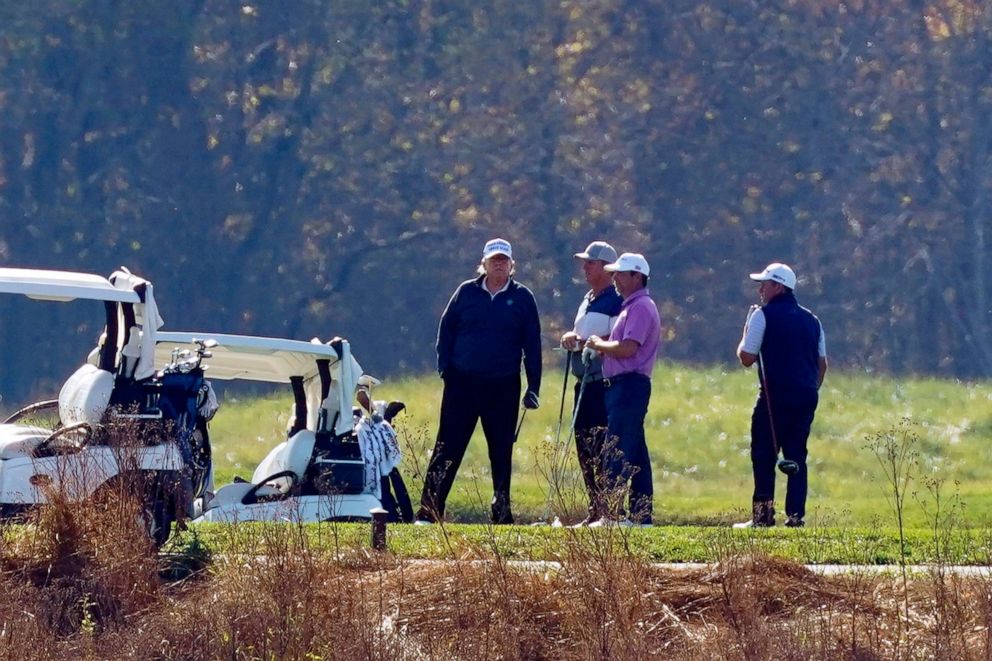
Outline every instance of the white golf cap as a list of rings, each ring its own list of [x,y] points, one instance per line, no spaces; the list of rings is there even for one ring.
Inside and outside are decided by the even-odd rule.
[[[647,277],[650,273],[650,268],[646,260],[643,255],[635,253],[623,253],[614,263],[608,264],[604,267],[606,271],[619,272],[636,272],[641,273]]]
[[[377,386],[381,384],[381,380],[380,380],[375,377],[368,374],[362,374],[358,379],[357,386],[367,388]]]
[[[586,247],[585,252],[575,253],[574,257],[586,260],[597,260],[612,263],[617,260],[617,254],[615,249],[608,243],[604,241],[594,241]]]
[[[483,254],[483,260],[501,254],[512,259],[512,248],[510,243],[504,239],[496,238],[487,242],[484,247]]]
[[[791,289],[795,289],[797,280],[794,272],[788,265],[781,263],[771,263],[760,273],[753,273],[749,275],[751,279],[757,281],[773,281],[781,284]]]

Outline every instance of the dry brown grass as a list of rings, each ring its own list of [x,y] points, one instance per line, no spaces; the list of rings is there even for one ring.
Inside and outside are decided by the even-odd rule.
[[[992,577],[963,578],[935,565],[930,574],[904,579],[861,572],[826,578],[792,562],[769,557],[729,536],[719,563],[707,569],[673,570],[650,566],[629,550],[629,530],[562,531],[557,565],[517,565],[506,560],[513,529],[490,528],[487,543],[472,551],[473,560],[412,561],[336,544],[313,544],[314,537],[338,538],[332,523],[315,532],[290,524],[260,525],[234,532],[220,544],[225,553],[201,572],[178,582],[161,578],[162,559],[138,527],[138,496],[143,486],[124,482],[98,500],[79,504],[53,494],[51,505],[37,512],[26,532],[16,536],[0,526],[0,659],[445,659],[916,659],[992,659]],[[430,530],[444,538],[453,533],[440,526]]]
[[[96,545],[95,528],[53,509],[39,520],[30,544],[4,544],[0,610],[5,614],[0,639],[1,658],[26,659],[70,655],[74,658],[253,659],[770,659],[989,658],[992,617],[992,580],[936,573],[910,581],[910,622],[902,622],[902,579],[863,575],[825,578],[791,562],[742,553],[706,570],[673,571],[654,568],[623,552],[623,538],[595,541],[597,553],[577,538],[557,569],[518,567],[494,557],[479,561],[414,562],[353,548],[337,554],[313,547],[294,525],[264,526],[250,536],[241,535],[232,551],[197,578],[170,584],[158,578],[156,555],[148,544],[127,544],[118,536]],[[104,519],[99,526],[104,531],[115,527]]]

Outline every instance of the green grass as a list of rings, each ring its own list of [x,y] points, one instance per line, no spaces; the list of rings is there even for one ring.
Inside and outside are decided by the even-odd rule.
[[[585,557],[626,554],[651,562],[695,563],[718,562],[734,555],[758,553],[809,564],[900,565],[900,543],[897,531],[890,527],[808,527],[796,530],[783,528],[743,530],[712,526],[666,526],[643,530],[602,530],[555,528],[548,526],[492,526],[480,524],[448,524],[429,527],[390,525],[387,529],[389,551],[397,558],[442,559],[491,559],[495,556],[510,560],[565,561],[579,553]],[[992,533],[988,530],[957,529],[948,533],[938,549],[929,530],[908,530],[904,560],[907,565],[989,565],[992,560]],[[220,524],[198,524],[194,531],[179,535],[167,549],[181,549],[192,540],[213,552],[228,553],[235,549],[253,548],[253,543],[265,536],[265,524],[243,523],[235,528]],[[371,545],[369,523],[314,523],[302,527],[314,548],[335,549],[344,557]]]
[[[924,488],[922,477],[943,479],[942,498],[959,495],[961,505],[953,510],[968,527],[986,526],[992,501],[992,404],[992,384],[916,378],[899,379],[832,372],[827,376],[810,441],[809,523],[829,512],[831,524],[854,527],[889,526],[896,521],[885,497],[891,493],[878,460],[866,446],[869,438],[891,433],[909,419],[918,438],[919,460],[908,489],[932,507],[933,496]],[[749,422],[757,384],[753,370],[692,367],[662,363],[656,367],[646,429],[654,473],[656,522],[663,524],[712,525],[747,517],[750,500]],[[224,401],[211,427],[219,486],[237,474],[248,478],[257,463],[273,445],[284,438],[291,402],[288,389],[284,396]],[[512,495],[517,520],[527,522],[546,518],[547,510],[547,466],[555,444],[562,379],[561,365],[546,367],[541,409],[527,413],[515,452]],[[432,375],[386,382],[375,391],[375,398],[403,400],[409,408],[396,421],[406,455],[403,470],[415,501],[420,495],[420,479],[433,445],[441,394],[440,380]],[[479,427],[471,443],[448,503],[448,517],[461,522],[483,522],[491,492],[485,442]],[[584,504],[574,461],[574,449],[567,448],[570,470],[566,473],[567,515],[578,517]],[[925,529],[932,521],[912,494],[906,500],[907,526]],[[570,385],[561,442],[565,443],[571,394]],[[778,502],[784,500],[784,480],[778,479]]]

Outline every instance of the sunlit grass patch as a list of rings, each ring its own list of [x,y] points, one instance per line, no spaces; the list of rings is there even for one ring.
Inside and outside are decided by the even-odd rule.
[[[920,429],[921,470],[954,480],[965,503],[964,520],[975,526],[992,503],[988,487],[992,482],[992,388],[990,384],[830,372],[824,385],[810,440],[810,512],[819,507],[848,513],[851,525],[868,525],[874,516],[886,514],[877,461],[865,447],[867,437],[911,419]],[[711,524],[731,521],[749,508],[751,489],[749,420],[758,386],[753,370],[660,363],[654,371],[651,403],[645,425],[653,466],[656,519],[661,523]],[[572,496],[567,516],[582,517],[585,499],[574,458],[574,441],[568,443],[573,380],[569,382],[560,432],[558,414],[562,399],[562,364],[546,365],[541,408],[527,413],[514,454],[512,496],[518,521],[550,520],[546,465],[556,450],[567,459],[563,480]],[[289,393],[282,396],[225,400],[211,427],[219,486],[237,474],[248,478],[257,463],[272,446],[284,439],[291,408]],[[434,443],[442,384],[435,374],[387,380],[374,393],[375,398],[403,400],[408,408],[395,422],[406,454],[403,470],[415,501],[420,496],[421,476]],[[491,489],[488,458],[480,426],[473,437],[449,500],[448,513],[455,521],[485,521]],[[906,520],[915,527],[925,523],[918,507],[911,503]],[[778,479],[779,502],[784,498],[784,479]]]

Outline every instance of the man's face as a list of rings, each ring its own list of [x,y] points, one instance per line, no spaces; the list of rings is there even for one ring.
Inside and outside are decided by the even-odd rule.
[[[589,285],[593,286],[604,282],[610,278],[610,273],[604,270],[606,262],[599,260],[583,260],[582,268],[585,279]]]
[[[512,267],[512,260],[505,255],[498,254],[483,260],[483,266],[487,276],[491,278],[508,278]]]
[[[779,283],[769,280],[759,282],[758,291],[760,301],[763,305],[766,304],[783,291],[784,287]]]
[[[616,272],[614,279],[614,284],[619,294],[625,298],[636,291],[640,284],[640,276],[636,272],[630,271],[625,272]]]

